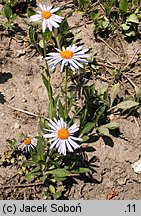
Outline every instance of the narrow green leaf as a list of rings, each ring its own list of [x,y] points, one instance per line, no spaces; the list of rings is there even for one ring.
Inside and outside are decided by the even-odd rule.
[[[113,103],[120,90],[120,84],[118,83],[114,85],[113,85],[110,92],[110,105],[111,107]]]
[[[124,110],[131,108],[135,106],[138,106],[140,104],[138,103],[137,102],[128,100],[129,101],[124,101],[120,103],[116,106],[114,107],[117,107],[119,109],[126,109]]]
[[[44,161],[45,155],[45,149],[43,144],[44,142],[42,141],[44,141],[42,137],[41,137],[39,138],[38,139],[38,143],[36,148],[37,150],[37,154],[39,158],[40,156],[40,160]]]
[[[138,102],[141,98],[141,88],[140,88],[136,86],[135,87],[134,92],[135,90],[135,96]]]
[[[128,0],[120,0],[119,4],[119,8],[122,13],[126,13],[128,8]]]
[[[49,173],[59,178],[63,178],[69,176],[70,176],[70,172],[65,169],[61,168],[63,169],[58,169],[52,170],[47,173]]]
[[[92,131],[92,129],[95,125],[95,123],[94,122],[90,122],[88,123],[87,123],[84,127],[81,132],[81,134],[85,134],[89,132],[91,129]]]
[[[100,118],[104,113],[106,108],[105,104],[103,104],[103,105],[99,107],[96,111],[94,115],[93,120],[95,122],[95,126],[97,124]]]
[[[59,99],[58,108],[58,112],[60,117],[64,118],[64,108],[60,100]]]
[[[71,171],[72,175],[74,173],[85,173],[90,171],[89,168],[81,167],[79,167],[75,170]]]

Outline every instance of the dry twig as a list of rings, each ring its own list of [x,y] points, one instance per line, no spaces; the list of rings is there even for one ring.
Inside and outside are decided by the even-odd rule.
[[[40,186],[44,185],[44,183],[42,182],[37,182],[39,183],[34,183],[24,184],[10,185],[8,185],[0,186],[0,189],[13,188],[27,187]]]
[[[8,107],[16,111],[22,112],[29,115],[37,117],[40,117],[40,115],[36,114],[33,113],[28,111],[17,108],[14,107],[7,104],[4,104],[4,106]]]

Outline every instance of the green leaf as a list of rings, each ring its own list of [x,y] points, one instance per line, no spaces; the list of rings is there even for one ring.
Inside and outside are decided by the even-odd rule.
[[[110,105],[111,107],[113,103],[120,90],[120,84],[118,83],[114,85],[113,85],[110,92]]]
[[[33,179],[33,175],[32,172],[28,172],[25,176],[25,180],[32,180]]]
[[[32,166],[33,164],[33,162],[31,161],[24,161],[22,165],[24,167]]]
[[[38,138],[38,143],[36,148],[37,150],[37,154],[39,158],[40,156],[40,160],[44,161],[45,157],[45,149],[43,143],[44,145],[44,139],[41,137]]]
[[[109,132],[108,128],[105,127],[105,126],[101,126],[96,129],[98,130],[100,135],[103,136],[104,135],[105,136],[109,136]]]
[[[95,122],[95,126],[97,124],[100,118],[104,113],[106,108],[105,104],[103,104],[103,105],[99,107],[96,111],[94,115],[93,120]]]
[[[70,172],[65,169],[61,168],[63,169],[58,169],[52,170],[47,173],[49,173],[59,178],[63,178],[69,176],[70,176]]]
[[[120,0],[119,4],[119,8],[122,13],[126,13],[128,8],[128,0]]]
[[[71,171],[72,175],[74,173],[85,173],[90,171],[89,168],[81,167],[79,167],[75,170]]]
[[[38,45],[37,38],[37,33],[31,26],[29,29],[29,37],[30,43],[34,44],[34,45],[39,53],[41,54],[42,53],[41,49]]]
[[[84,142],[83,143],[89,140],[89,136],[86,135],[82,137],[83,141],[80,143]]]
[[[109,25],[109,21],[104,21],[103,20],[102,25],[105,30],[108,26]]]
[[[12,14],[12,9],[7,5],[5,5],[3,9],[4,14],[7,19],[9,20]]]
[[[136,86],[135,86],[134,90],[135,92],[135,96],[138,102],[141,98],[141,88],[140,88]]]
[[[110,123],[103,125],[105,127],[110,130],[113,130],[119,128],[119,124],[116,122],[110,122]]]
[[[17,17],[17,14],[14,13],[11,18],[11,22],[14,22]]]
[[[93,12],[92,10],[91,16],[92,20],[96,21],[95,20],[97,21],[100,15],[99,11],[98,10],[94,10]]]
[[[58,113],[60,117],[64,118],[64,108],[59,98],[58,109]]]
[[[44,48],[44,43],[42,38],[39,42],[39,46],[42,48]]]
[[[116,106],[115,107],[119,109],[126,109],[124,110],[131,108],[135,106],[138,106],[140,104],[138,103],[137,102],[128,100],[129,101],[124,101],[120,103]]]
[[[40,129],[41,127],[42,132],[46,132],[45,131],[44,129],[49,127],[48,126],[47,120],[43,119],[45,118],[40,118],[39,123]]]
[[[124,31],[126,31],[130,29],[130,25],[129,25],[125,23],[124,22],[121,26]]]
[[[134,13],[133,13],[127,18],[127,22],[131,22],[134,23],[139,24],[139,20],[136,14]]]
[[[72,40],[72,44],[75,44],[77,41],[81,36],[80,32],[79,34],[78,32],[74,37],[73,42]]]
[[[88,133],[91,129],[92,131],[92,129],[95,125],[95,123],[94,122],[90,122],[86,124],[82,130],[81,133],[82,134]]]
[[[36,13],[32,8],[28,7],[26,12],[28,17],[29,17],[36,14]]]
[[[55,187],[53,185],[49,185],[49,189],[51,193],[55,194]]]
[[[57,191],[53,196],[53,197],[55,200],[61,197],[62,194],[61,191]]]

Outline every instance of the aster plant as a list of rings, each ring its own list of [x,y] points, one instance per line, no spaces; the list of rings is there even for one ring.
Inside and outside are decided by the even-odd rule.
[[[63,17],[60,16],[55,14],[55,12],[59,10],[59,8],[54,8],[51,6],[47,6],[44,4],[39,4],[39,9],[41,10],[38,10],[36,14],[31,16],[29,20],[29,22],[36,22],[42,20],[42,30],[44,33],[47,27],[51,32],[53,28],[53,27],[58,28],[60,23],[62,22]]]

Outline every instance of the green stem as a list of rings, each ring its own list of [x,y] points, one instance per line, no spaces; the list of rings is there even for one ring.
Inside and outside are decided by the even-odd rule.
[[[65,82],[65,88],[64,86],[65,94],[65,117],[67,120],[68,110],[68,96],[67,92],[68,88],[68,78],[69,68],[67,65],[66,69],[66,73]]]
[[[53,103],[52,90],[50,82],[50,75],[48,65],[46,61],[46,70],[45,68],[47,78],[48,80],[48,91],[49,105],[49,117],[52,118],[53,112]],[[44,33],[43,35],[43,39],[44,53],[44,57],[46,57],[46,48],[47,40],[45,39],[47,39]]]

